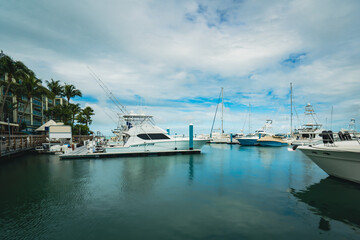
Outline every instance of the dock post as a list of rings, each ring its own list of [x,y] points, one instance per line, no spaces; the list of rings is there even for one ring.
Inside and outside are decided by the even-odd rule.
[[[168,127],[167,130],[166,130],[168,135],[170,135],[170,129]]]
[[[232,143],[233,136],[231,132],[230,135],[230,143]]]
[[[189,150],[193,150],[193,124],[190,124],[189,127]]]

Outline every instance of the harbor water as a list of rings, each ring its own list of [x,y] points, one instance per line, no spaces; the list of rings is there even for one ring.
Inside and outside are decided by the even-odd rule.
[[[299,151],[289,152],[286,147],[275,148],[269,147],[242,147],[238,145],[208,145],[203,148],[203,153],[195,155],[159,156],[147,157],[74,160],[61,160],[55,155],[30,155],[0,164],[0,239],[266,239],[360,239],[360,186],[349,182],[331,178]]]

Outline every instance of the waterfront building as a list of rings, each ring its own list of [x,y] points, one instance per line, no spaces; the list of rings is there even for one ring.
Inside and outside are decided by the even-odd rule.
[[[54,106],[67,104],[67,100],[61,97],[62,96],[57,96],[53,99],[47,97],[44,95],[39,98],[33,97],[35,98],[30,99],[30,103],[26,110],[24,114],[23,122],[26,124],[26,129],[22,130],[29,133],[35,133],[35,129],[36,129],[49,120],[45,115],[45,111]],[[3,116],[4,121],[0,121],[1,132],[8,132],[8,128],[12,133],[19,125],[20,115],[22,115],[24,111],[25,106],[24,102],[19,104],[18,108],[14,107],[17,102],[17,98],[12,91],[11,87],[6,99],[7,105],[4,109]],[[8,82],[8,73],[0,73],[0,82]],[[0,89],[0,99],[2,99],[5,93],[6,84],[1,84]],[[26,96],[21,96],[21,98],[25,103],[28,100]],[[0,58],[6,55],[1,50],[0,54]],[[12,79],[13,83],[18,79]]]

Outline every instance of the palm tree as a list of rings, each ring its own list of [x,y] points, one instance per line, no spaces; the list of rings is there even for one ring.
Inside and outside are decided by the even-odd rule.
[[[24,90],[24,94],[27,98],[23,112],[23,114],[21,115],[19,123],[21,124],[24,117],[25,117],[25,113],[30,103],[31,99],[35,97],[40,98],[44,95],[48,96],[47,97],[51,98],[53,97],[53,93],[52,93],[46,88],[41,85],[42,81],[41,80],[36,78],[34,74],[33,76],[29,76],[25,77],[21,84]]]
[[[19,108],[21,104],[24,104],[24,102],[22,98],[26,93],[25,94],[25,90],[22,84],[16,83],[12,83],[11,86],[11,91],[15,97],[16,98],[16,102],[15,109],[18,116],[19,116]],[[18,124],[19,122],[19,118],[17,118]]]
[[[70,104],[68,105],[72,115],[72,127],[74,124],[75,118],[75,114],[76,116],[79,112],[80,114],[81,109],[80,104]]]
[[[2,101],[0,108],[0,118],[4,117],[3,116],[3,113],[5,102],[7,98],[9,92],[10,86],[13,82],[13,79],[21,79],[27,76],[33,76],[35,75],[33,71],[32,71],[28,68],[20,61],[13,61],[9,56],[5,55],[0,58],[0,73],[3,74],[7,73],[7,80],[5,93],[4,93]]]
[[[91,115],[92,117],[94,114],[94,110],[90,107],[89,106],[85,108],[78,114],[77,119],[80,123],[85,123],[87,127],[88,126],[92,123]]]
[[[80,90],[76,89],[74,85],[70,84],[66,84],[65,83],[64,88],[63,96],[67,98],[68,104],[70,100],[70,99],[76,96],[82,97],[82,94]]]
[[[69,105],[57,105],[58,112],[57,115],[58,113],[58,118],[62,120],[64,124],[68,124],[70,119],[71,119],[72,115],[72,112]]]
[[[63,95],[64,87],[61,85],[59,80],[54,81],[56,80],[51,79],[51,81],[46,80],[46,83],[49,90],[54,94],[54,99],[57,96],[61,96]]]

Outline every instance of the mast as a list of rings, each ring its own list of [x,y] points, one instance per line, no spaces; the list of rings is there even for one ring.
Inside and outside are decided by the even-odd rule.
[[[331,113],[330,126],[330,130],[332,130],[333,114],[333,105],[331,109]]]
[[[290,132],[290,136],[292,136],[292,120],[293,116],[292,107],[292,83],[290,83],[290,87],[291,101],[291,125]]]
[[[222,102],[222,110],[221,125],[221,136],[223,136],[223,109],[224,105],[223,96],[223,87],[221,88]]]
[[[251,116],[251,105],[249,102],[249,135],[251,132],[251,125],[250,120],[251,118],[250,114]]]

